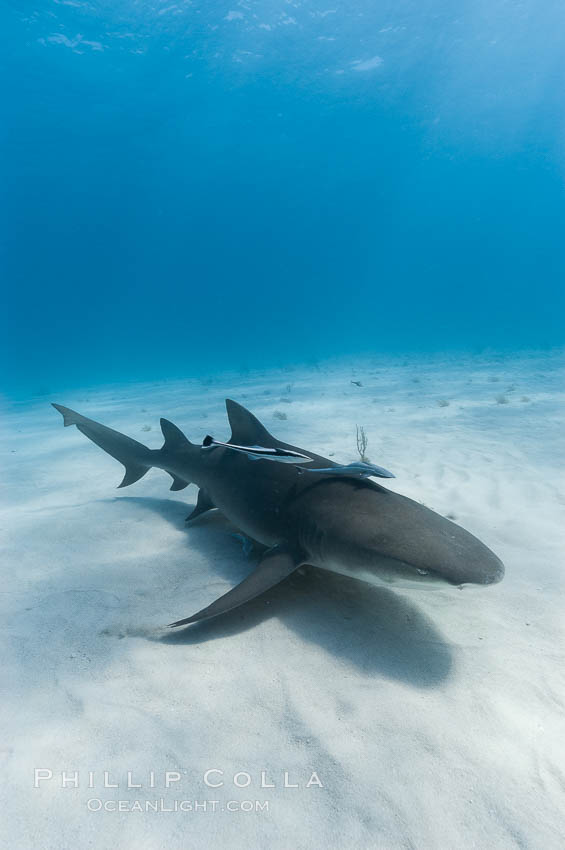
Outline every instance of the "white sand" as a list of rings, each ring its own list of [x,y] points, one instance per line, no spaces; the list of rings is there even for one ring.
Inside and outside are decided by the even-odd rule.
[[[114,386],[3,405],[1,445],[4,462],[1,497],[3,729],[2,847],[164,849],[202,848],[563,848],[565,841],[565,669],[563,624],[563,383],[556,354],[505,357],[321,364],[318,368],[152,385]],[[252,604],[190,630],[168,633],[161,626],[200,609],[242,578],[252,568],[229,524],[216,511],[186,529],[183,521],[195,500],[196,488],[169,494],[170,478],[156,469],[128,489],[116,491],[123,469],[73,428],[66,429],[48,401],[61,402],[157,448],[162,443],[157,418],[164,414],[198,442],[208,431],[223,440],[229,433],[222,400],[228,395],[242,401],[279,437],[347,462],[355,458],[355,423],[363,424],[369,437],[368,456],[397,474],[390,486],[455,519],[482,539],[506,562],[507,578],[495,587],[391,592],[308,567]],[[110,800],[216,801],[216,812],[88,812],[87,800]],[[269,812],[227,812],[229,800],[269,801]],[[202,774],[213,767],[224,771],[225,787],[206,788]],[[80,771],[80,788],[60,788],[62,771]],[[33,789],[34,768],[52,769],[54,778]],[[252,775],[250,787],[237,789],[230,778],[240,770]],[[181,772],[182,780],[164,789],[165,770]],[[315,770],[324,787],[303,787]],[[126,789],[127,770],[143,789]],[[103,788],[103,770],[120,788]],[[284,770],[299,788],[283,788]],[[261,770],[276,788],[261,788]],[[287,422],[272,418],[275,409],[288,414]],[[95,771],[93,790],[88,788],[88,771]],[[155,789],[148,788],[150,770],[155,772]],[[510,403],[494,402],[502,392]]]

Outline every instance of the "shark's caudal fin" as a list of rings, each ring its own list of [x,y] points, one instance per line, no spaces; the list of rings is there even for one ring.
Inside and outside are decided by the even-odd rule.
[[[65,427],[74,425],[91,440],[105,451],[124,465],[125,474],[118,488],[127,486],[141,479],[152,466],[158,466],[167,470],[166,455],[182,446],[190,446],[191,444],[178,428],[166,420],[160,420],[165,442],[162,450],[152,450],[133,439],[61,405],[53,404],[54,408],[62,414]],[[169,472],[174,481],[170,490],[178,490],[188,486],[188,482]]]
[[[65,428],[73,424],[91,440],[124,465],[125,469],[124,477],[118,487],[121,488],[129,485],[140,479],[153,466],[152,451],[142,444],[118,432],[84,416],[70,409],[54,403],[53,407],[63,415]]]

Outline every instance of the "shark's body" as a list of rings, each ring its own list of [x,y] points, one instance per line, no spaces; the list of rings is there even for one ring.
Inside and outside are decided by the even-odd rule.
[[[194,482],[200,489],[197,504],[188,520],[216,507],[247,536],[269,547],[256,568],[245,580],[206,608],[192,616],[171,625],[178,626],[215,616],[246,602],[278,583],[304,563],[369,580],[430,584],[436,582],[490,584],[502,579],[505,569],[497,556],[473,535],[420,504],[359,475],[333,478],[326,469],[339,465],[326,458],[275,439],[251,413],[232,400],[225,401],[232,431],[229,442],[241,446],[260,446],[290,450],[311,458],[314,466],[308,475],[300,474],[295,465],[251,460],[243,453],[219,446],[210,451],[191,443],[176,426],[166,420],[160,420],[165,442],[161,449],[150,450],[138,442],[68,409],[54,404],[64,417],[64,425],[74,425],[94,442],[126,466],[122,487],[139,480],[152,465],[165,470],[173,477],[172,490],[179,490]],[[300,463],[307,470],[308,461]]]

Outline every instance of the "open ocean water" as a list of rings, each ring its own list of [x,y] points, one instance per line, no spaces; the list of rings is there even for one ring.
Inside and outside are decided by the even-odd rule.
[[[109,382],[213,375],[226,369],[248,369],[306,363],[344,355],[542,349],[563,345],[565,192],[564,112],[565,14],[561,3],[431,0],[402,2],[282,2],[173,0],[8,0],[2,5],[0,30],[3,103],[0,140],[2,323],[0,346],[3,391],[12,397]]]

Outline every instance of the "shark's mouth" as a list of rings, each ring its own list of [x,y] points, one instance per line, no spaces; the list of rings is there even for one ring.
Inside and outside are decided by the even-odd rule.
[[[392,558],[383,556],[369,566],[363,567],[354,567],[341,563],[324,564],[325,568],[337,573],[378,586],[386,586],[395,588],[420,589],[435,589],[459,584],[451,581],[435,570],[420,568],[408,563]]]
[[[387,586],[395,589],[422,590],[432,590],[452,588],[462,589],[471,586],[485,586],[496,583],[503,577],[504,569],[501,563],[499,573],[493,572],[488,579],[480,582],[468,580],[464,577],[459,578],[439,570],[420,567],[391,557],[382,556],[370,565],[358,567],[335,563],[324,565],[326,569],[378,586]]]

